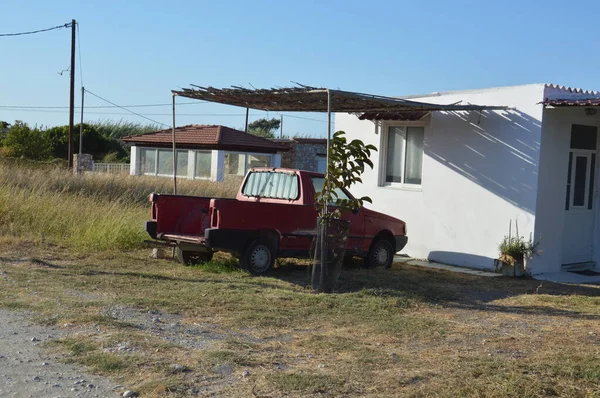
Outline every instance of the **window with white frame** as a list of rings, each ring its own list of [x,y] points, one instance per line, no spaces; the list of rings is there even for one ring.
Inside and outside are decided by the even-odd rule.
[[[212,151],[195,151],[195,161],[194,178],[199,179],[211,179],[212,155]]]
[[[422,168],[424,144],[424,126],[404,126],[394,125],[388,127],[384,138],[386,151],[384,163],[381,165],[384,169],[383,180],[384,185],[405,185],[410,186],[421,185],[422,181]]]
[[[242,153],[230,152],[226,152],[224,156],[224,166],[225,174],[244,176],[248,169],[256,167],[270,167],[272,162],[272,155],[268,154]]]
[[[173,176],[173,154],[172,150],[164,149],[157,149],[141,148],[141,174],[145,175],[160,176]],[[177,176],[183,177],[187,177],[188,159],[188,151],[180,150],[182,151],[177,151]]]

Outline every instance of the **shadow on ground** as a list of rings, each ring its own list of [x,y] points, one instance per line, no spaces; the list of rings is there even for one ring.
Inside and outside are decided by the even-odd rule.
[[[600,288],[588,286],[560,284],[523,278],[497,277],[493,278],[432,269],[396,263],[389,269],[362,269],[356,266],[344,268],[338,282],[336,292],[340,294],[364,291],[379,296],[407,298],[447,307],[491,311],[520,314],[541,314],[553,316],[563,316],[590,319],[600,319],[600,316],[581,313],[576,311],[559,309],[542,306],[514,306],[493,304],[497,300],[518,296],[539,294],[557,296],[576,295],[600,298]],[[286,264],[273,271],[268,276],[302,286],[308,286],[310,282],[308,267],[291,263]]]

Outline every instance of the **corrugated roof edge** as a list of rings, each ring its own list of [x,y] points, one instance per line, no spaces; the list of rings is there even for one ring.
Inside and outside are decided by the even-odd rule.
[[[531,84],[500,86],[482,88],[458,90],[454,90],[424,94],[416,94],[404,96],[397,96],[394,98],[407,99],[437,97],[448,95],[483,92],[496,90],[516,88],[521,87],[541,86],[548,88],[557,89],[574,93],[594,95],[600,94],[600,91],[589,90],[548,83],[531,83]]]
[[[545,84],[545,87],[548,88],[556,89],[569,92],[570,93],[582,94],[589,95],[599,95],[600,93],[599,91],[593,90],[586,90],[579,88],[575,88],[567,86],[552,84]]]

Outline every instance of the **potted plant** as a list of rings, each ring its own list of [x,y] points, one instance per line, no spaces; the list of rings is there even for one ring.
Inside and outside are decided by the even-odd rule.
[[[363,181],[359,178],[366,166],[373,168],[373,164],[370,158],[371,152],[378,150],[372,145],[366,145],[360,140],[356,139],[348,142],[343,131],[338,131],[333,135],[328,150],[328,165],[322,190],[316,193],[316,200],[318,208],[317,235],[314,246],[312,278],[311,284],[314,291],[331,293],[340,274],[350,230],[350,221],[342,219],[344,211],[356,211],[362,207],[364,202],[373,203],[368,196],[348,200],[339,198],[337,192],[341,189],[347,189],[352,185]]]
[[[500,257],[497,261],[497,268],[500,267],[500,271],[506,276],[521,277],[527,273],[526,266],[526,261],[539,253],[538,248],[541,238],[534,242],[530,233],[529,241],[519,235],[518,228],[518,222],[515,220],[516,235],[512,236],[512,219],[509,225],[509,234],[503,238],[499,246]]]

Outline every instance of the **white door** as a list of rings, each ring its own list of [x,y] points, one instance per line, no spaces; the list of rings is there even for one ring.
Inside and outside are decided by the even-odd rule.
[[[594,227],[595,181],[597,175],[596,168],[596,151],[589,149],[577,149],[572,146],[592,148],[591,142],[587,145],[577,145],[577,140],[572,140],[568,166],[567,191],[565,206],[565,218],[563,234],[563,253],[562,264],[569,264],[583,263],[592,261],[593,255],[593,231]],[[596,147],[596,128],[594,127],[593,147]],[[574,128],[572,135],[576,132]]]

